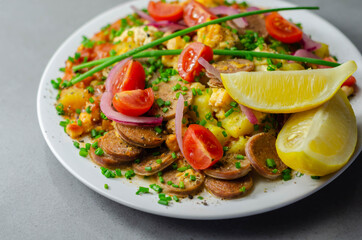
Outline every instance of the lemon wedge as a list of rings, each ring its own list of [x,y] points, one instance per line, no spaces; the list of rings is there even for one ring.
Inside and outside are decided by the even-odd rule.
[[[262,112],[277,113],[290,113],[308,110],[320,105],[332,98],[346,79],[356,71],[357,67],[355,61],[349,61],[335,68],[331,68],[312,70],[281,71],[265,72],[240,72],[229,74],[220,74],[226,90],[233,99],[239,103],[251,108]]]
[[[321,106],[317,108],[303,112],[296,113],[291,116],[283,127],[277,138],[276,145],[277,151],[280,158],[286,165],[295,170],[314,176],[323,176],[336,171],[343,167],[348,161],[353,153],[357,143],[357,131],[356,118],[352,108],[345,94],[340,90],[332,99]]]

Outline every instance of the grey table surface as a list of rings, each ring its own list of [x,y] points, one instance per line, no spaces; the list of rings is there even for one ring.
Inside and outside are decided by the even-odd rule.
[[[182,239],[337,239],[362,239],[362,155],[357,159],[350,168],[337,179],[322,190],[303,200],[278,210],[250,217],[229,220],[205,221],[180,220],[152,215],[128,208],[110,200],[92,191],[69,173],[57,160],[48,147],[40,131],[36,114],[36,94],[41,75],[48,61],[60,44],[74,31],[96,15],[124,1],[120,0],[61,0],[0,0],[0,85],[0,152],[1,160],[0,183],[0,239]],[[318,1],[306,0],[302,1],[292,0],[295,4],[318,5],[322,8],[318,13],[345,33],[362,52],[361,0],[348,0],[342,1],[322,0]]]

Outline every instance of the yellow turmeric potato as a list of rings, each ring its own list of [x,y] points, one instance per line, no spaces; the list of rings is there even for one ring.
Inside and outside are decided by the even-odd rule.
[[[234,47],[238,39],[237,35],[228,29],[223,27],[222,26],[218,24],[213,24],[215,25],[210,25],[206,27],[202,28],[197,31],[197,41],[209,46],[214,49],[222,49]]]
[[[241,136],[237,140],[229,142],[229,148],[228,153],[234,153],[241,154],[245,154],[245,147],[246,143],[248,140],[245,136]]]
[[[228,133],[227,136],[224,136],[223,133],[224,129],[208,122],[209,123],[206,123],[205,127],[211,131],[214,134],[221,144],[222,145],[224,146],[230,138],[230,136]]]
[[[59,103],[63,104],[64,108],[65,113],[74,113],[76,109],[81,109],[85,106],[86,102],[89,98],[89,94],[86,90],[74,87],[69,87],[71,88],[65,89],[60,93]]]
[[[213,87],[211,96],[209,100],[209,104],[214,112],[216,112],[216,116],[220,119],[224,118],[224,115],[226,111],[230,109],[230,104],[233,100],[224,88],[214,88]]]
[[[93,127],[92,125],[92,121],[91,118],[92,118],[91,114],[90,114],[86,112],[82,112],[79,116],[79,121],[80,119],[82,123],[82,127],[85,133],[86,131],[86,133],[90,132]]]
[[[186,43],[180,36],[175,38],[174,38],[166,42],[165,45],[166,46],[168,50],[182,49],[185,47]],[[178,55],[174,56],[172,55],[166,56],[166,55],[161,58],[163,64],[168,67],[172,67],[175,69],[177,69],[177,65],[179,56]]]
[[[66,132],[70,137],[74,139],[74,138],[78,138],[83,133],[83,129],[80,125],[79,127],[76,123],[71,123],[66,126]]]
[[[203,92],[202,90],[202,95],[198,95],[198,94],[194,97],[192,105],[196,105],[197,106],[198,118],[196,116],[193,110],[189,112],[193,119],[196,120],[201,120],[206,118],[206,115],[210,115],[212,112],[211,106],[209,104],[209,100],[211,95],[210,92],[211,92],[210,90],[208,94],[206,90],[204,90]],[[209,121],[210,120],[214,118],[212,116],[208,116],[210,117]],[[212,121],[216,124],[216,120],[212,120]]]
[[[221,120],[223,128],[225,129],[228,134],[235,138],[246,135],[251,134],[254,130],[254,125],[250,123],[246,116],[241,112],[233,112],[232,114],[225,118]],[[255,115],[259,121],[264,118],[267,115],[261,112],[253,111]]]
[[[321,43],[321,48],[318,49],[314,51],[315,54],[321,58],[324,58],[329,56],[329,46],[327,44]]]

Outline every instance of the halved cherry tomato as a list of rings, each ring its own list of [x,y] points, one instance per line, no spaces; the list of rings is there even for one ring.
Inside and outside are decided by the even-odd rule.
[[[167,20],[170,21],[176,21],[180,20],[183,16],[183,6],[176,3],[167,3],[159,1],[158,2],[150,1],[148,7],[148,11],[152,18],[153,18],[157,21]]]
[[[139,116],[145,113],[150,109],[153,104],[154,100],[154,94],[151,88],[150,88],[142,90],[141,89],[126,91],[124,91],[116,93],[114,97],[112,102],[115,109],[119,112],[125,115],[130,116]]]
[[[356,80],[354,76],[350,76],[350,77],[346,79],[344,83],[343,82],[342,86],[352,86],[356,84]],[[331,62],[337,62],[333,57],[329,56],[330,57],[325,57],[323,60]],[[318,68],[330,68],[332,67],[320,65],[319,64]]]
[[[193,168],[202,170],[210,167],[220,160],[223,155],[223,147],[211,131],[204,127],[200,125],[196,124],[191,124],[186,131],[183,140],[183,152],[186,159]]]
[[[124,65],[121,70],[116,74],[119,76],[117,76],[114,84],[112,90],[113,93],[118,93],[116,92],[124,91],[140,89],[144,89],[145,87],[145,72],[142,65],[138,61],[132,60],[128,60]]]
[[[199,74],[202,69],[202,65],[198,64],[198,59],[202,56],[205,60],[210,61],[213,59],[213,53],[212,48],[201,43],[197,42],[192,42],[194,43],[189,44],[182,52],[179,58],[178,63],[178,68],[179,74],[181,78],[189,82],[193,82],[195,77],[199,75]]]
[[[266,28],[269,34],[274,38],[284,43],[294,43],[300,41],[302,38],[303,33],[300,29],[277,13],[273,13],[269,15],[265,18]]]
[[[211,12],[202,4],[193,0],[185,6],[183,14],[184,20],[187,26],[191,27],[205,22],[209,19],[216,19],[217,17]]]

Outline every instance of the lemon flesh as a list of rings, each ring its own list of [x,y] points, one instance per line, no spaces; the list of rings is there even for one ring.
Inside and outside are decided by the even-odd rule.
[[[336,171],[343,167],[348,161],[353,153],[357,143],[357,131],[356,118],[352,108],[345,94],[340,90],[332,99],[321,106],[317,108],[303,112],[293,114],[288,120],[277,137],[276,146],[278,154],[282,161],[289,167],[300,172],[314,176],[323,176]]]
[[[320,105],[332,98],[338,90],[344,81],[356,71],[357,67],[355,61],[349,61],[335,68],[331,68],[312,70],[281,71],[265,72],[240,72],[229,74],[220,74],[226,90],[233,99],[239,103],[251,108],[262,112],[277,113],[293,113],[308,110]]]

